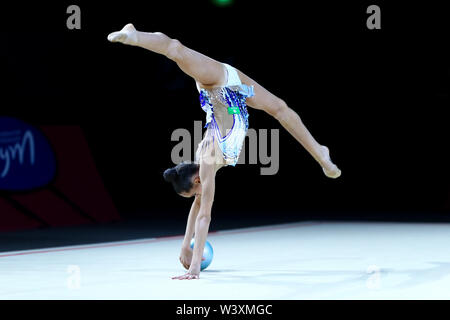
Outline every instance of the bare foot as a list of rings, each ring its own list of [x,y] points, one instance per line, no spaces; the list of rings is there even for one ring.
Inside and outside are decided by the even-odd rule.
[[[329,155],[329,149],[325,146],[321,146],[322,148],[323,155],[323,159],[321,163],[323,171],[327,177],[332,178],[338,178],[341,174],[341,170],[334,164],[332,162]]]
[[[136,45],[138,41],[137,36],[137,32],[133,24],[129,23],[129,24],[125,25],[122,30],[115,32],[110,33],[107,37],[109,41],[114,42],[119,42],[130,45]]]

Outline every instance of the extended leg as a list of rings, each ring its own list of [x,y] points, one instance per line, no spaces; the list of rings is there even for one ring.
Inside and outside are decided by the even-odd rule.
[[[325,175],[331,178],[337,178],[342,174],[339,168],[330,160],[329,151],[327,147],[319,144],[314,138],[306,127],[297,113],[287,106],[285,102],[271,93],[256,82],[238,70],[239,77],[243,83],[254,86],[254,96],[247,99],[247,104],[251,107],[258,109],[264,110],[278,120],[283,127],[305,148],[322,167]]]
[[[122,30],[108,34],[108,40],[112,42],[119,42],[130,45],[138,46],[157,53],[164,55],[177,63],[181,70],[193,78],[202,85],[207,86],[214,86],[223,84],[226,80],[225,78],[226,72],[223,65],[219,62],[187,47],[181,44],[178,40],[170,38],[164,34],[159,32],[150,33],[137,31],[132,24],[127,24]]]

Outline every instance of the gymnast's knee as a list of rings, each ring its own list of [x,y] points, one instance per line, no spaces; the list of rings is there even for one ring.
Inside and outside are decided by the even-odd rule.
[[[290,113],[290,109],[284,100],[280,99],[277,99],[275,103],[267,110],[266,111],[272,116],[279,121],[280,121],[289,117]]]
[[[180,59],[181,59],[183,46],[181,42],[179,40],[175,39],[170,39],[169,42],[167,49],[167,53],[166,56],[170,59],[176,61]]]

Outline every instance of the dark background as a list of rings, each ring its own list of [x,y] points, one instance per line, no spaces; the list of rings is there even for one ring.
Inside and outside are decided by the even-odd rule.
[[[311,219],[396,220],[449,220],[450,185],[449,180],[448,132],[449,82],[448,17],[445,8],[435,3],[387,2],[273,2],[235,0],[230,6],[222,7],[206,1],[72,1],[1,4],[0,68],[2,80],[0,114],[18,117],[34,124],[70,124],[82,127],[106,187],[124,219],[145,219],[150,221],[162,218],[184,223],[191,201],[176,195],[162,177],[163,170],[173,165],[169,155],[176,143],[169,140],[176,128],[193,130],[194,120],[204,120],[194,82],[166,57],[142,49],[108,42],[106,36],[131,22],[141,31],[160,31],[194,49],[238,68],[285,101],[297,112],[318,142],[329,147],[333,161],[342,169],[342,176],[336,180],[326,178],[318,164],[276,121],[264,112],[250,109],[250,128],[280,129],[280,165],[278,173],[272,176],[260,176],[260,165],[243,165],[218,171],[212,228],[221,228],[217,221],[251,221],[255,226],[263,220],[280,221]],[[381,30],[368,30],[366,7],[375,3],[381,7]],[[72,3],[81,7],[81,30],[68,30],[66,9]]]

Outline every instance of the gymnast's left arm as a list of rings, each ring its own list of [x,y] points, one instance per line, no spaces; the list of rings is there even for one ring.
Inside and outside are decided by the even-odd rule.
[[[211,219],[211,211],[214,198],[215,186],[215,165],[209,161],[202,161],[200,164],[200,169],[199,174],[202,187],[200,207],[195,223],[195,228],[194,247],[192,261],[188,271],[185,275],[172,278],[174,279],[197,279],[199,278],[201,263],[203,255],[203,252],[208,232]]]

